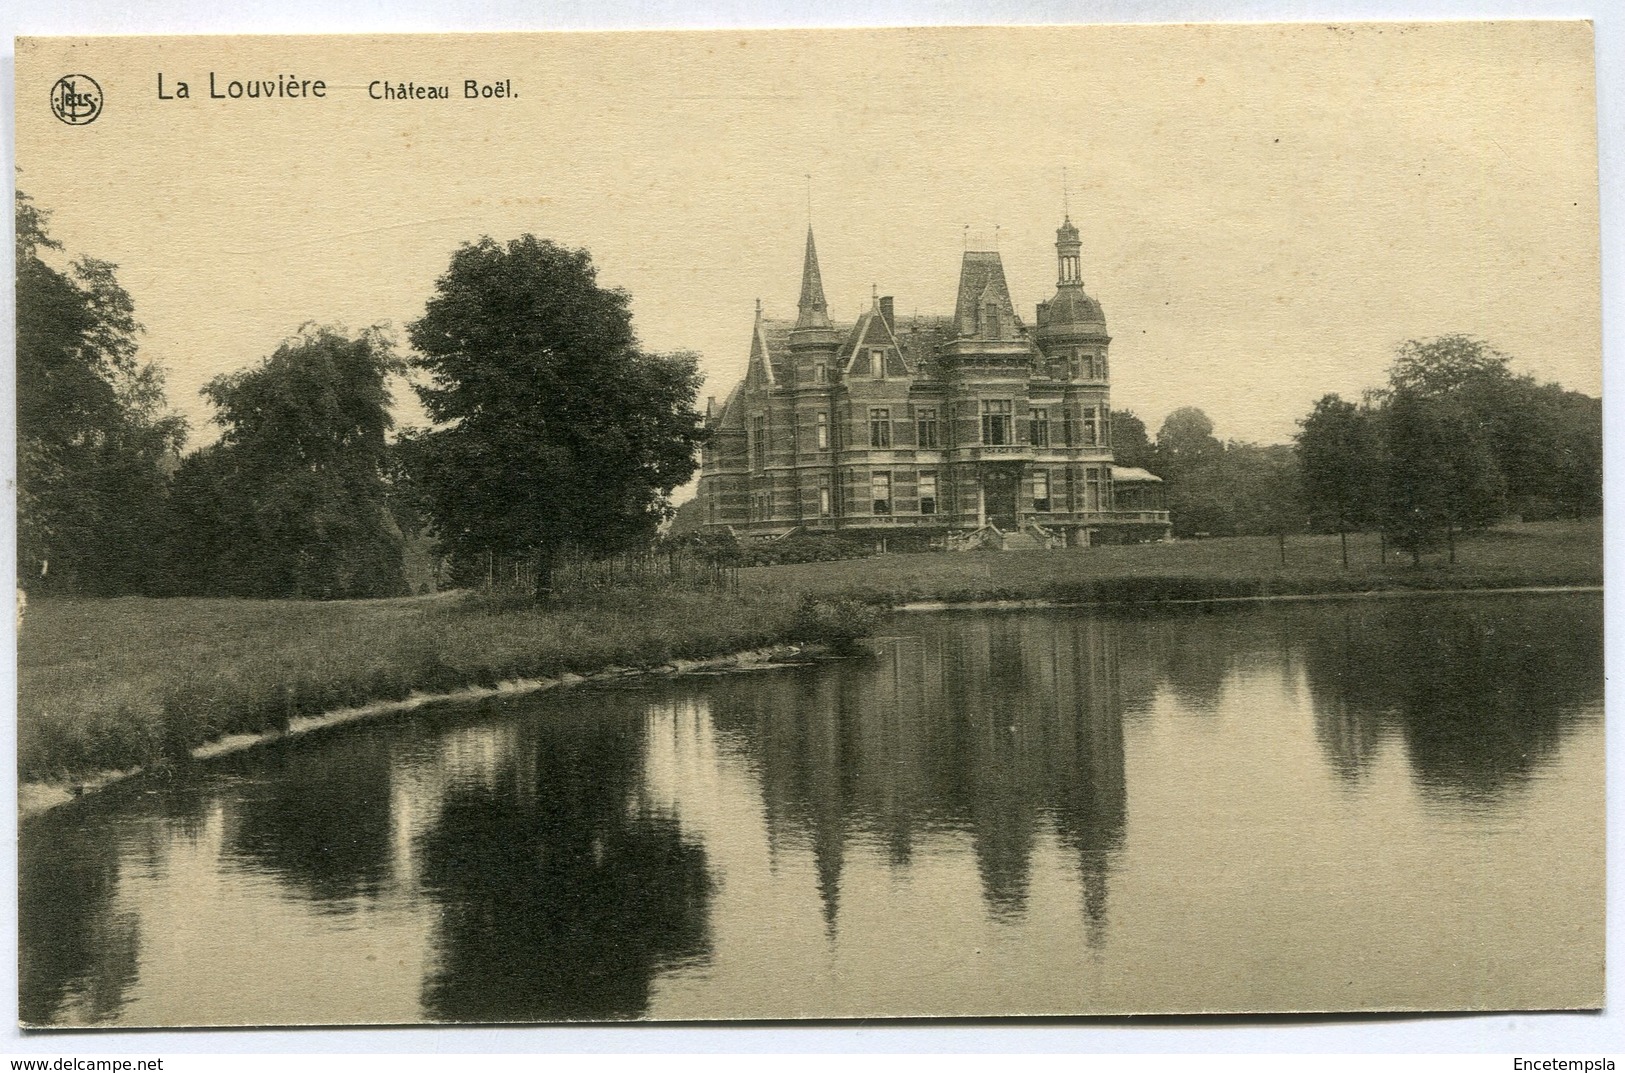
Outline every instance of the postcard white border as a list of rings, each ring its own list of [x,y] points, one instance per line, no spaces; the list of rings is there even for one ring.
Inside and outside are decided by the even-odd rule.
[[[1608,1009],[1602,1014],[1525,1014],[1399,1018],[1147,1018],[1141,1021],[841,1023],[811,1025],[446,1028],[20,1033],[17,1027],[16,810],[0,808],[0,936],[0,1055],[340,1053],[362,1055],[396,1052],[664,1053],[683,1052],[1021,1052],[1242,1054],[1267,1052],[1579,1055],[1625,1053],[1625,907],[1621,878],[1625,847],[1625,734],[1620,731],[1621,697],[1617,687],[1608,693]],[[1557,0],[1362,0],[1094,0],[948,0],[827,0],[811,22],[805,1],[596,0],[594,4],[526,3],[521,0],[253,0],[228,7],[213,0],[125,0],[117,5],[51,4],[36,0],[25,9],[6,3],[0,96],[0,129],[8,174],[15,162],[13,111],[14,37],[19,35],[433,32],[1232,21],[1343,22],[1410,19],[1573,18],[1593,20],[1596,33],[1604,308],[1605,532],[1617,534],[1625,505],[1622,380],[1618,362],[1625,338],[1620,302],[1625,276],[1625,5]],[[14,301],[10,284],[0,289],[0,384],[14,385]],[[1612,588],[1606,596],[1608,677],[1619,682],[1625,608]],[[0,756],[15,757],[15,659],[0,668],[8,716],[0,725]],[[0,409],[3,474],[10,488],[15,477],[14,414],[10,405]],[[9,510],[0,527],[0,563],[14,563],[15,521]],[[1625,546],[1605,539],[1605,576],[1618,577]],[[15,766],[0,763],[0,800],[15,800]],[[6,649],[15,652],[14,624],[4,615]],[[0,250],[12,279],[12,243]]]

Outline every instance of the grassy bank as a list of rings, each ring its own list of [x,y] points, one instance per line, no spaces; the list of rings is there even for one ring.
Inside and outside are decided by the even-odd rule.
[[[508,681],[708,657],[790,641],[829,639],[829,624],[809,616],[793,594],[758,592],[746,595],[670,590],[614,592],[568,610],[517,609],[485,614],[458,596],[336,602],[182,599],[42,600],[29,605],[19,643],[19,768],[23,780],[55,779],[164,761],[224,735],[281,729],[293,718],[371,702]]]
[[[1596,521],[1511,526],[1462,539],[1454,567],[1432,555],[1419,570],[1401,555],[1380,563],[1375,537],[1350,537],[1351,569],[1342,569],[1336,537],[1290,537],[1284,566],[1273,538],[1243,538],[1049,552],[921,554],[741,570],[739,592],[615,589],[559,611],[523,607],[486,613],[462,595],[342,602],[148,599],[37,602],[28,608],[19,643],[19,766],[23,780],[58,779],[161,762],[225,735],[281,729],[292,719],[342,708],[512,680],[710,657],[789,641],[830,640],[864,620],[841,597],[893,604],[912,599],[1134,602],[1395,589],[1452,589],[1599,584],[1602,579],[1602,529]],[[802,602],[809,593],[820,601],[812,614]]]
[[[1473,589],[1550,585],[1594,585],[1602,583],[1602,524],[1597,520],[1516,524],[1458,538],[1456,565],[1442,553],[1426,555],[1420,568],[1390,548],[1384,564],[1375,534],[1349,535],[1350,568],[1343,569],[1337,536],[1292,536],[1287,539],[1285,565],[1274,537],[1241,537],[1144,545],[1012,554],[987,552],[898,555],[846,561],[752,568],[741,571],[741,590],[746,593],[852,593],[894,604],[913,599],[975,600],[1022,599],[1123,603],[1186,599],[1417,589]]]

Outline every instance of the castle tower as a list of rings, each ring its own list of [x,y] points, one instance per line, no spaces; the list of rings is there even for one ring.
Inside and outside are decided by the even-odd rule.
[[[1066,350],[1075,345],[1084,345],[1091,355],[1098,355],[1104,369],[1105,348],[1109,342],[1103,312],[1099,303],[1085,292],[1081,275],[1081,245],[1079,229],[1067,217],[1057,232],[1056,250],[1057,262],[1057,292],[1051,300],[1039,304],[1037,308],[1036,342],[1048,358],[1060,356],[1052,351]]]

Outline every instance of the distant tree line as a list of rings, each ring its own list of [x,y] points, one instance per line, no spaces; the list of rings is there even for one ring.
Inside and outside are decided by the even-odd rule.
[[[1375,531],[1412,556],[1453,544],[1455,536],[1514,515],[1527,519],[1595,516],[1602,510],[1602,401],[1510,370],[1508,356],[1480,340],[1452,334],[1398,346],[1386,386],[1352,401],[1328,394],[1299,422],[1300,432],[1290,446],[1218,441],[1208,416],[1193,407],[1170,412],[1153,441],[1132,412],[1114,412],[1114,451],[1118,464],[1143,467],[1164,479],[1175,536]]]
[[[17,193],[19,583],[29,592],[83,595],[207,595],[326,598],[395,596],[409,591],[403,556],[408,540],[429,540],[454,581],[492,575],[497,563],[541,588],[558,556],[610,554],[648,543],[669,513],[668,494],[692,475],[703,426],[695,404],[700,380],[694,356],[646,353],[632,334],[628,294],[598,286],[589,254],[527,236],[503,246],[487,238],[457,250],[422,318],[407,327],[417,356],[403,361],[385,330],[306,325],[257,364],[213,379],[203,388],[221,432],[218,441],[184,455],[187,424],[167,409],[159,367],[139,360],[135,306],[108,263],[85,258],[58,267],[44,212]],[[393,434],[390,382],[413,369],[426,381],[414,385],[434,425]]]

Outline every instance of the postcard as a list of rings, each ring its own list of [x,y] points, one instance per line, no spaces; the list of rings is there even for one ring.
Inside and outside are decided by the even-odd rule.
[[[348,36],[23,38],[16,43],[20,1010],[24,1028],[767,1020],[1598,1009],[1605,995],[1601,297],[1593,34],[1583,21]]]

